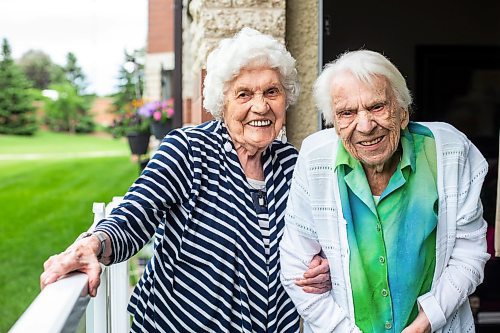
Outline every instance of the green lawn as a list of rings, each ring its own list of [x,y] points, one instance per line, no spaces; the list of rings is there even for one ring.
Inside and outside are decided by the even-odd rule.
[[[28,137],[0,135],[0,154],[15,154],[38,153],[71,153],[95,151],[120,151],[128,153],[128,147],[125,139],[116,139],[96,136],[82,135],[70,135],[58,133],[39,131],[34,137]]]
[[[42,133],[32,138],[24,137],[0,136],[0,332],[6,332],[23,312],[39,292],[39,276],[42,271],[43,262],[51,255],[63,251],[80,233],[88,228],[92,222],[92,202],[109,202],[115,195],[123,195],[138,174],[138,166],[130,161],[130,156],[68,159],[14,160],[1,160],[2,154],[25,153],[37,153],[101,151],[118,151],[129,152],[125,141],[86,136],[71,136],[47,133]]]

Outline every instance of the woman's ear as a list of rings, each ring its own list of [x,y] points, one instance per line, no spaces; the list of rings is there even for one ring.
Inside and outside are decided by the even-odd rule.
[[[402,113],[401,118],[401,129],[405,129],[408,125],[409,121],[409,110],[407,109],[402,108],[400,109]]]

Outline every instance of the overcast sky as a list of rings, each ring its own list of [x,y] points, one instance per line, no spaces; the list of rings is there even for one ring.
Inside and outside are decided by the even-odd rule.
[[[90,84],[88,91],[102,95],[112,93],[116,88],[118,70],[124,59],[123,54],[124,49],[132,50],[144,47],[146,43],[147,27],[147,0],[0,0],[0,39],[7,38],[11,46],[14,58],[17,59],[30,49],[41,50],[48,54],[55,63],[64,65],[66,55],[69,51],[74,53]]]

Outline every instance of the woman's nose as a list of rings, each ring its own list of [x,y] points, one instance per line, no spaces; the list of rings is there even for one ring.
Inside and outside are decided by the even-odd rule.
[[[375,122],[373,121],[371,113],[367,111],[362,111],[358,113],[358,121],[357,123],[356,130],[362,133],[368,134],[372,132],[372,131],[376,126]]]
[[[260,95],[256,95],[254,98],[252,106],[252,111],[259,113],[265,113],[269,110],[269,106],[267,102],[264,97]]]

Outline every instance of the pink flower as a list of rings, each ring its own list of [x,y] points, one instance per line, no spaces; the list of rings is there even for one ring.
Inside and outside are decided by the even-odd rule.
[[[154,120],[159,121],[161,120],[161,111],[155,111],[153,114],[153,116]]]
[[[168,108],[166,111],[168,118],[172,118],[174,114],[174,109],[172,108]]]

